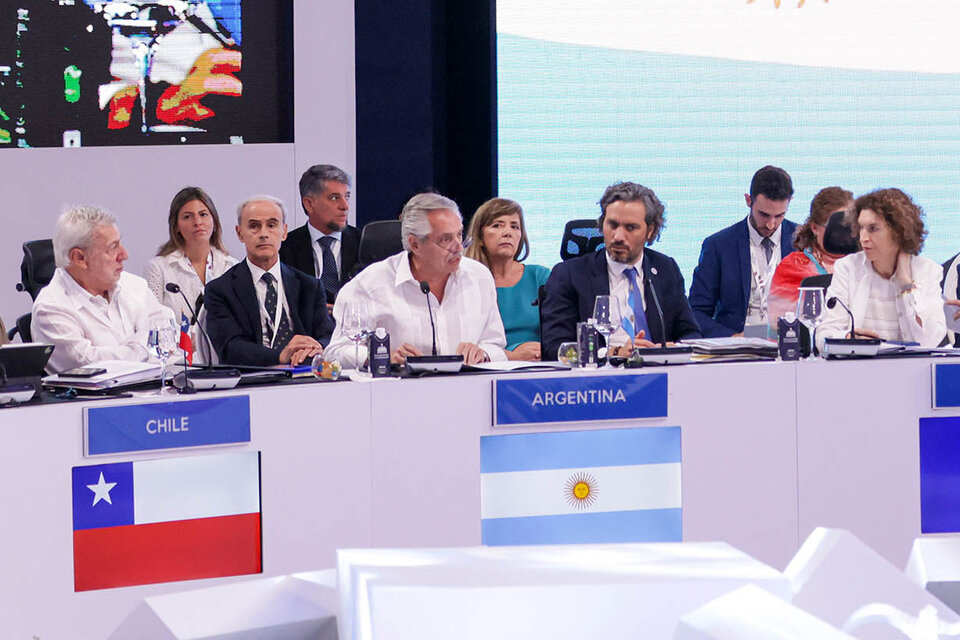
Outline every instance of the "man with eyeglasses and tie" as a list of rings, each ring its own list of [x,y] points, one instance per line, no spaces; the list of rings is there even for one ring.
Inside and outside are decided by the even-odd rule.
[[[334,165],[313,165],[304,172],[299,181],[301,204],[308,219],[306,224],[290,232],[280,249],[280,261],[304,273],[316,276],[324,284],[328,306],[332,306],[339,290],[351,276],[358,259],[360,232],[356,227],[348,225],[347,220],[350,204],[350,178],[348,174]]]
[[[604,250],[570,259],[555,266],[547,282],[541,311],[543,360],[556,360],[560,343],[577,340],[577,322],[584,322],[593,315],[596,296],[608,295],[617,300],[618,325],[607,346],[609,355],[629,355],[634,347],[651,347],[662,341],[673,342],[681,339],[700,338],[701,334],[686,298],[683,278],[675,261],[668,256],[645,247],[657,240],[664,225],[664,206],[651,189],[632,182],[618,182],[607,188],[599,202],[602,211],[597,223],[604,237]],[[655,297],[662,311],[664,335]]]
[[[766,336],[767,306],[770,283],[780,259],[792,253],[796,224],[784,219],[794,192],[791,177],[784,169],[768,165],[757,171],[752,178],[749,194],[744,195],[750,213],[745,219],[712,235],[704,240],[698,265],[694,271],[689,298],[698,323],[706,337],[742,336],[746,325],[756,326]]]
[[[383,327],[390,336],[392,363],[402,363],[410,356],[432,355],[435,325],[437,355],[463,355],[466,365],[492,360],[506,360],[506,339],[497,304],[496,288],[490,271],[480,263],[464,257],[463,222],[458,206],[453,200],[434,193],[422,193],[411,198],[404,207],[401,216],[401,232],[404,251],[366,268],[340,290],[333,312],[337,327],[326,353],[328,358],[339,360],[345,368],[355,368],[367,360],[366,347],[360,347],[359,362],[355,362],[355,351],[345,328],[350,315],[360,315],[370,331]]]
[[[246,248],[246,258],[206,286],[207,329],[221,362],[234,365],[263,366],[309,363],[314,356],[322,352],[332,333],[333,323],[327,309],[324,287],[319,280],[281,263],[278,256],[281,243],[287,234],[284,204],[273,196],[255,196],[242,203],[237,210],[237,235]]]

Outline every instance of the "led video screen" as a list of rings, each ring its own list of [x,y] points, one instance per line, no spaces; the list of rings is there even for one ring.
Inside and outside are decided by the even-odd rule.
[[[9,0],[0,5],[0,148],[59,147],[209,143],[292,142],[292,0],[261,2],[254,0]]]
[[[550,266],[558,262],[561,233],[566,219],[597,217],[602,190],[616,180],[633,180],[654,189],[666,205],[666,228],[655,248],[677,258],[688,286],[704,237],[747,216],[744,194],[756,169],[771,163],[791,173],[796,191],[787,218],[801,223],[808,215],[811,198],[823,187],[839,185],[859,195],[879,187],[900,187],[925,209],[929,234],[923,254],[941,262],[960,250],[960,81],[960,6],[951,0],[582,0],[497,0],[497,25],[499,194],[523,204],[533,248],[530,261]]]

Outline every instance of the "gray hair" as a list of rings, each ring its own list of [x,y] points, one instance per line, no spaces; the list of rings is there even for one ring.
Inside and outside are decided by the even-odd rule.
[[[665,207],[653,190],[633,182],[618,182],[609,186],[605,191],[599,202],[601,209],[601,214],[598,220],[598,226],[602,232],[607,207],[614,202],[621,201],[628,203],[641,201],[645,208],[645,222],[648,228],[649,238],[647,244],[651,244],[658,239],[665,225],[665,219],[664,215]]]
[[[246,199],[238,206],[236,211],[237,215],[237,224],[242,225],[242,213],[245,207],[255,202],[269,202],[278,206],[281,211],[282,217],[282,222],[286,223],[286,210],[283,201],[273,196],[267,195],[256,195]]]
[[[95,233],[98,227],[106,225],[117,226],[117,219],[104,209],[95,206],[85,205],[79,205],[66,210],[58,219],[53,241],[55,263],[57,267],[64,268],[70,264],[70,251],[75,248],[86,250],[90,248]]]
[[[423,240],[430,234],[431,230],[428,214],[437,210],[452,210],[462,221],[462,216],[456,203],[451,199],[436,193],[422,193],[414,196],[404,205],[401,215],[401,229],[403,250],[410,251],[409,236],[413,236],[419,240]]]
[[[351,186],[351,181],[348,174],[336,166],[323,164],[312,166],[303,173],[299,182],[299,190],[301,198],[317,195],[325,189],[326,182],[331,181]]]

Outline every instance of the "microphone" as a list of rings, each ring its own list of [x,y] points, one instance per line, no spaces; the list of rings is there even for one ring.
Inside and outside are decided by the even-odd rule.
[[[182,290],[176,283],[166,283],[165,288],[169,293],[179,293],[190,311],[192,316],[192,323],[196,323],[202,330],[190,304]],[[187,354],[184,349],[184,385],[178,392],[182,394],[191,394],[196,392],[196,390],[189,380],[189,368],[187,360]]]
[[[658,295],[651,279],[645,274],[644,279],[651,292],[658,316],[661,329],[661,347],[665,349],[667,348],[666,332],[664,316],[661,304]]]
[[[420,281],[420,290],[426,295],[427,300],[428,312],[430,316],[432,335],[432,355],[437,357],[437,340],[436,331],[429,295],[431,290],[429,283],[425,281]]]
[[[194,371],[194,381],[191,382],[185,353],[184,358],[184,383],[179,392],[183,394],[189,394],[197,392],[197,383],[202,389],[233,388],[238,384],[241,376],[239,370],[228,368],[215,369],[211,360],[206,363],[203,370]],[[181,295],[192,315],[191,323],[196,325],[206,340],[210,349],[210,354],[214,353],[212,341],[198,319],[199,310],[203,302],[203,294],[199,296],[195,307],[191,305],[179,285],[172,283],[166,283],[165,288],[168,292]]]
[[[846,305],[835,296],[828,298],[826,304],[829,309],[834,309],[837,304],[840,304],[842,308],[846,311],[850,318],[850,323],[851,327],[850,332],[851,338],[856,339],[856,334],[855,330],[854,317],[852,313]]]

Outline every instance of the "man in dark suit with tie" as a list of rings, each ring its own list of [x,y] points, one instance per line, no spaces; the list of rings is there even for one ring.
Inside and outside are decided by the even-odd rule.
[[[793,251],[792,239],[797,225],[784,219],[794,192],[790,175],[780,167],[766,166],[756,172],[751,182],[750,193],[744,196],[750,212],[745,219],[712,235],[704,240],[698,265],[694,271],[689,299],[698,323],[706,337],[722,337],[742,335],[746,324],[767,325],[767,295],[773,274],[781,259]]]
[[[605,250],[571,259],[555,266],[546,285],[546,295],[541,309],[543,360],[555,360],[560,343],[576,340],[576,325],[592,316],[597,295],[610,295],[616,299],[620,318],[618,330],[610,336],[610,347],[624,356],[635,346],[648,347],[660,342],[702,337],[686,298],[683,278],[675,261],[670,257],[645,247],[658,239],[664,224],[664,206],[652,190],[632,182],[621,182],[608,187],[600,201],[601,213],[598,224],[604,236]],[[663,333],[656,300],[663,312]]]
[[[280,261],[304,273],[316,276],[323,282],[328,303],[332,305],[339,290],[351,276],[358,259],[360,232],[354,227],[347,224],[350,196],[350,178],[344,171],[332,165],[313,165],[302,175],[299,185],[302,206],[308,218],[307,223],[289,233],[280,250]]]
[[[205,299],[207,331],[221,362],[236,365],[265,366],[280,364],[300,364],[321,353],[331,337],[334,324],[327,308],[324,288],[319,280],[281,263],[279,259],[279,248],[287,233],[283,202],[270,196],[256,196],[239,205],[236,231],[247,250],[247,258],[205,286]]]

